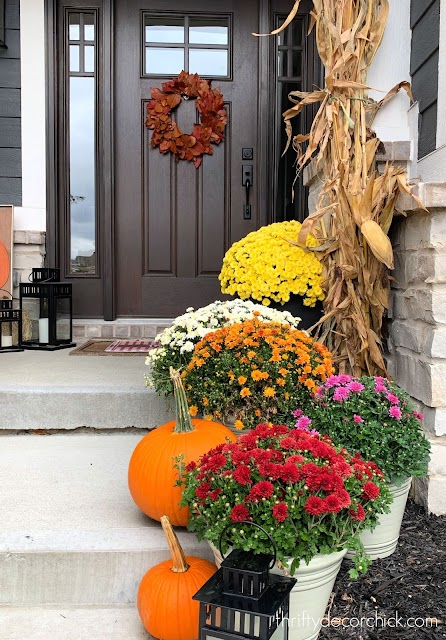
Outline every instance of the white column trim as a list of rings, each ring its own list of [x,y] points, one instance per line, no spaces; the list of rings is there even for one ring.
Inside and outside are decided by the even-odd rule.
[[[439,54],[439,74],[438,97],[437,137],[437,149],[446,144],[446,0],[440,0],[440,31]]]
[[[22,206],[15,208],[14,229],[44,231],[46,228],[46,118],[45,97],[46,93],[45,74],[45,19],[44,0],[20,0],[21,81],[21,123],[22,145]]]

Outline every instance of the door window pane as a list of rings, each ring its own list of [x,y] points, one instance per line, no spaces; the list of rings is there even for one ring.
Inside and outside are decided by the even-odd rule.
[[[189,42],[193,44],[203,44],[226,45],[228,44],[228,19],[210,19],[190,18],[189,37]]]
[[[84,71],[87,72],[94,72],[95,70],[95,63],[94,46],[85,46],[84,49]]]
[[[80,41],[80,14],[70,13],[69,16],[69,40]]]
[[[143,17],[143,30],[144,64],[143,75],[169,76],[179,74],[182,70],[212,77],[228,77],[230,56],[229,47],[230,39],[229,28],[230,22],[229,17],[218,15],[206,17],[189,16],[188,14],[163,16],[146,13]]]
[[[184,18],[178,17],[167,18],[159,17],[146,17],[145,24],[145,39],[146,43],[184,43]]]
[[[95,77],[70,77],[70,99],[69,106],[70,128],[70,201],[71,269],[73,273],[95,273],[96,221],[95,162],[96,157],[95,148]]]
[[[95,37],[94,14],[84,14],[84,39],[87,41],[94,41]]]
[[[226,50],[210,49],[190,49],[189,56],[189,69],[190,73],[197,73],[204,76],[228,76],[228,53]]]
[[[184,68],[185,64],[183,48],[160,48],[148,47],[146,50],[146,63],[145,72],[148,74],[154,74],[167,76],[179,74]]]
[[[302,74],[302,53],[301,51],[293,50],[292,55],[292,77],[300,77]]]
[[[284,50],[279,52],[278,76],[280,77],[282,76],[287,77],[288,75],[288,50]]]
[[[80,70],[80,49],[78,45],[70,45],[69,49],[70,53],[70,63],[69,67],[71,72],[79,72]]]

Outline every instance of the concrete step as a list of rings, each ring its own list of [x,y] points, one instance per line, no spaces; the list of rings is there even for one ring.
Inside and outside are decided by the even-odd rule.
[[[79,319],[73,320],[73,335],[74,339],[113,338],[121,339],[132,338],[153,338],[166,327],[171,325],[173,319],[163,318],[138,318],[134,319],[124,318],[113,321],[107,321],[95,319]]]
[[[0,443],[0,607],[27,608],[47,606],[52,608],[89,607],[111,608],[135,604],[138,587],[143,576],[149,568],[169,557],[168,547],[160,525],[143,515],[134,504],[127,488],[128,461],[141,436],[115,433],[111,435],[67,434],[44,436],[22,435],[1,435]],[[186,554],[212,559],[208,544],[198,542],[193,534],[181,529],[177,533]]]
[[[146,632],[141,622],[136,608],[127,606],[110,608],[97,607],[85,608],[0,608],[0,637],[4,640],[68,640],[150,640],[151,636]]]
[[[144,375],[148,372],[144,356],[71,356],[68,349],[52,352],[27,351],[19,353],[0,354],[0,396],[2,400],[2,409],[0,413],[0,430],[73,429],[84,427],[99,429],[122,429],[131,427],[141,429],[153,428],[171,419],[173,415],[172,404],[145,387]]]

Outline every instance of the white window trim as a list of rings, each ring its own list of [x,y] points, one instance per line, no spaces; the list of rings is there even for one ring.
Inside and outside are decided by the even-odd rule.
[[[14,226],[16,230],[25,230],[46,231],[46,127],[45,26],[45,13],[44,0],[20,0],[21,83],[22,193],[22,206],[15,208]]]

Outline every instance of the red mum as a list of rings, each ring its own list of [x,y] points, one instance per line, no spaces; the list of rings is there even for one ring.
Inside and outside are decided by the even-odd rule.
[[[359,521],[364,521],[365,517],[365,513],[364,509],[361,504],[356,507],[356,508],[349,511],[350,514],[353,519]]]
[[[226,457],[222,454],[217,454],[210,459],[207,464],[207,468],[211,471],[217,471],[223,467],[226,463],[227,462]]]
[[[335,495],[335,494],[331,494],[326,497],[324,501],[325,505],[327,511],[331,513],[337,513],[341,511],[343,507],[341,501],[338,496]]]
[[[285,437],[280,441],[280,445],[282,449],[290,450],[294,449],[296,445],[296,441],[293,438],[289,437]]]
[[[379,487],[375,484],[371,482],[366,482],[363,488],[363,497],[369,500],[375,500],[380,495],[380,491]]]
[[[321,515],[326,513],[326,509],[324,500],[316,496],[311,496],[307,501],[305,505],[305,511],[311,515]]]
[[[244,505],[240,505],[233,506],[233,508],[230,515],[230,519],[234,522],[240,522],[248,519],[249,517],[249,512],[248,508]]]
[[[274,487],[272,483],[268,481],[261,481],[253,486],[249,494],[246,499],[248,501],[259,501],[264,498],[269,498],[273,495]]]
[[[296,465],[288,461],[283,465],[277,465],[280,469],[280,473],[279,477],[285,482],[291,482],[293,483],[298,481],[301,475],[299,470]]]
[[[250,469],[247,466],[241,465],[234,470],[233,476],[236,481],[240,484],[244,486],[250,483],[251,481]]]
[[[283,522],[288,516],[288,507],[286,503],[282,502],[281,503],[274,505],[273,509],[272,510],[273,517],[279,522]]]
[[[206,482],[204,482],[196,488],[196,495],[200,500],[204,500],[206,499],[211,487],[210,483]]]

